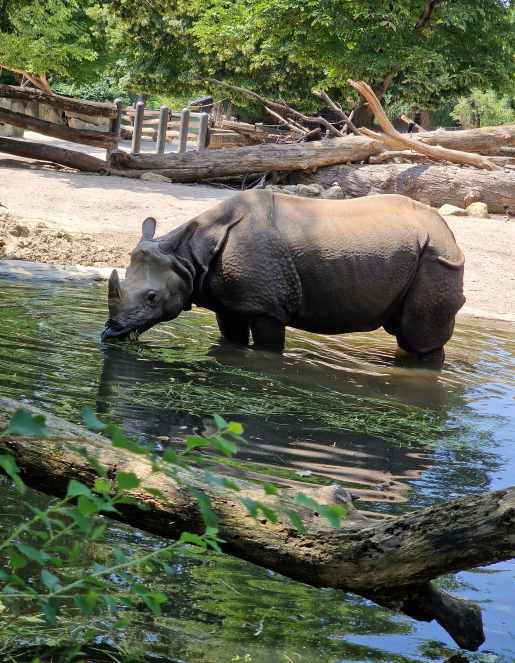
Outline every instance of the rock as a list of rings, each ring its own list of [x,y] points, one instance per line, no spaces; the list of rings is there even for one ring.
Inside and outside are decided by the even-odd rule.
[[[344,194],[340,186],[333,186],[323,192],[322,194],[322,198],[327,199],[342,199],[344,198]]]
[[[316,184],[312,184],[308,185],[298,184],[298,190],[297,195],[303,197],[318,197],[324,190],[323,186]]]
[[[141,175],[140,180],[148,181],[152,182],[161,183],[171,183],[172,181],[171,179],[153,172],[146,172]]]
[[[373,191],[369,191],[367,194],[367,198],[368,196],[372,196],[381,195],[377,192]]]
[[[489,218],[488,209],[487,204],[482,202],[474,202],[466,207],[466,212],[469,216],[483,218]]]
[[[419,202],[426,205],[431,206],[431,200],[426,196],[420,196],[419,198]]]
[[[63,124],[61,114],[62,116],[62,112],[52,107],[45,104],[39,104],[39,118],[47,121],[56,123]]]
[[[467,211],[461,208],[449,204],[445,204],[439,209],[439,213],[443,216],[467,216]]]
[[[282,193],[288,195],[298,195],[299,185],[268,185],[264,188],[275,193]]]

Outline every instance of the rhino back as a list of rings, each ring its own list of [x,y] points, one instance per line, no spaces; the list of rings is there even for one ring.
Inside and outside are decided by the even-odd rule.
[[[417,270],[420,254],[428,239],[423,221],[417,220],[420,213],[401,196],[379,196],[343,201],[302,200],[301,206],[292,198],[275,195],[275,217],[277,225],[288,246],[302,286],[302,299],[298,310],[292,318],[292,324],[304,329],[326,333],[371,330],[384,324],[404,295]]]

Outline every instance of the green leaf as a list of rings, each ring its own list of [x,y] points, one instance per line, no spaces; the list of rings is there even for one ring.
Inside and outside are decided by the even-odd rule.
[[[93,457],[88,453],[86,449],[82,448],[76,448],[76,451],[83,457],[87,460],[90,465],[96,472],[102,478],[107,481],[108,477],[106,470],[100,465],[97,459]]]
[[[109,483],[104,480],[100,480],[102,481],[95,481],[94,486],[94,490],[97,492],[104,493],[108,493],[111,491],[111,487]]]
[[[201,547],[206,549],[207,545],[206,543],[200,536],[186,532],[183,532],[179,540],[179,543],[190,543]]]
[[[7,548],[7,554],[9,558],[12,569],[15,574],[17,570],[25,567],[28,563],[26,559],[22,557],[12,548]]]
[[[161,499],[166,502],[168,502],[168,500],[164,494],[159,489],[153,488],[146,488],[145,486],[145,491],[152,495]]]
[[[24,409],[18,409],[11,419],[6,432],[16,435],[31,437],[42,437],[49,438],[50,435],[46,427],[44,415],[33,415],[28,411]]]
[[[301,518],[296,514],[294,512],[286,511],[287,514],[292,522],[292,523],[297,530],[300,534],[305,534],[307,530],[306,529]]]
[[[4,471],[11,479],[15,484],[17,489],[20,494],[24,494],[26,489],[23,481],[19,476],[20,470],[17,465],[14,458],[10,455],[0,455],[0,466]]]
[[[191,436],[185,436],[186,444],[186,451],[189,451],[195,448],[203,446],[211,446],[211,441],[205,438],[200,437],[196,436],[197,437]]]
[[[127,618],[122,618],[115,620],[111,625],[115,628],[120,628],[125,626],[131,623],[131,620]]]
[[[215,440],[210,440],[210,446],[211,446],[222,452],[225,456],[230,457],[237,452],[237,445],[233,442],[224,439],[218,436]]]
[[[87,518],[82,515],[78,509],[66,509],[65,511],[74,521],[78,526],[80,530],[84,533],[91,533],[91,525]]]
[[[107,590],[108,586],[105,582],[104,582],[91,575],[87,575],[82,578],[82,581],[102,588]]]
[[[343,506],[339,505],[322,505],[317,508],[318,513],[322,516],[326,518],[335,528],[340,528],[341,524],[340,519],[346,515],[347,511]]]
[[[218,524],[219,520],[218,516],[208,508],[201,506],[201,510],[204,521],[207,527],[216,528]]]
[[[226,429],[230,426],[229,425],[220,415],[216,414],[213,415],[216,425],[217,425],[219,429]]]
[[[41,579],[44,585],[48,587],[52,591],[58,591],[61,587],[59,580],[59,578],[54,575],[44,568],[41,573]]]
[[[67,497],[75,497],[80,495],[84,495],[90,498],[91,494],[89,488],[80,482],[75,480],[71,480],[68,485]]]
[[[302,493],[298,493],[296,499],[296,503],[298,504],[315,507],[319,507],[318,502]]]
[[[94,513],[98,513],[99,509],[97,505],[94,502],[83,495],[81,495],[77,501],[77,507],[80,514],[86,517]]]
[[[136,488],[140,485],[140,481],[134,473],[118,472],[115,477],[117,483],[120,490],[130,490]]]
[[[120,549],[118,548],[114,548],[114,551],[116,559],[118,563],[124,563],[129,561],[129,557]]]
[[[177,454],[175,450],[169,447],[167,447],[163,453],[162,458],[162,459],[168,463],[172,464],[176,464],[178,459]]]
[[[276,512],[272,509],[260,503],[257,504],[259,504],[259,508],[268,520],[275,524],[278,520]]]
[[[243,432],[243,427],[240,423],[234,422],[230,421],[232,422],[229,422],[228,430],[232,433],[236,434],[237,435],[241,435]]]
[[[46,561],[52,559],[50,555],[44,551],[39,551],[35,548],[24,544],[19,544],[14,544],[19,551],[29,559],[36,562],[42,566],[44,566]]]
[[[143,600],[146,605],[152,611],[154,615],[159,616],[162,614],[161,609],[159,604],[153,597],[149,596],[142,596]]]
[[[239,498],[242,503],[247,509],[250,514],[253,518],[257,518],[258,512],[258,503],[253,500],[250,498]]]
[[[94,411],[90,407],[85,406],[82,411],[82,418],[84,422],[85,427],[89,430],[93,431],[97,431],[105,429],[106,425],[101,422],[97,417]]]
[[[56,618],[60,613],[59,607],[54,603],[50,601],[44,601],[41,605],[41,609],[43,613],[52,624],[55,624]]]
[[[267,495],[276,495],[278,491],[276,487],[276,486],[267,482],[263,482],[263,487]]]
[[[112,437],[111,437],[113,446],[118,448],[122,448],[136,454],[148,455],[153,451],[149,447],[145,447],[126,438],[121,428],[108,426],[108,430],[112,430]]]

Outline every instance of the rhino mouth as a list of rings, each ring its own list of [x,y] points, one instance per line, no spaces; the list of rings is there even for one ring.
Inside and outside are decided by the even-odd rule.
[[[104,328],[101,333],[101,342],[117,339],[115,340],[123,340],[133,336],[135,340],[143,333],[153,326],[151,323],[135,327],[126,327],[115,321],[108,320],[105,324]]]

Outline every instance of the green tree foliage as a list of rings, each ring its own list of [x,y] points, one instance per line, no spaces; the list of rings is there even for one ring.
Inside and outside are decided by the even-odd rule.
[[[510,84],[514,69],[515,35],[512,6],[497,0],[484,0],[479,4],[473,0],[435,0],[425,3],[418,0],[402,0],[386,3],[382,0],[220,0],[185,2],[181,0],[162,0],[143,6],[133,0],[115,0],[115,7],[124,24],[125,58],[122,64],[126,83],[156,93],[175,93],[191,85],[195,74],[220,78],[278,99],[282,97],[306,111],[312,111],[318,104],[309,91],[315,86],[323,86],[334,94],[343,105],[348,106],[347,97],[356,98],[346,82],[347,77],[366,80],[381,96],[389,86],[395,99],[414,102],[423,107],[435,108],[441,99],[468,93],[473,87],[488,86],[501,92]]]
[[[93,0],[85,0],[81,2],[74,0],[2,0],[0,6],[0,66],[25,76],[38,88],[49,91],[50,87],[49,78],[66,78],[75,81],[90,80],[97,77],[105,68],[110,58],[105,27],[106,8]]]
[[[513,97],[506,95],[501,95],[492,90],[474,90],[470,96],[461,98],[456,105],[450,116],[462,126],[466,128],[472,128],[482,126],[495,126],[515,123],[515,114],[514,101]]]

